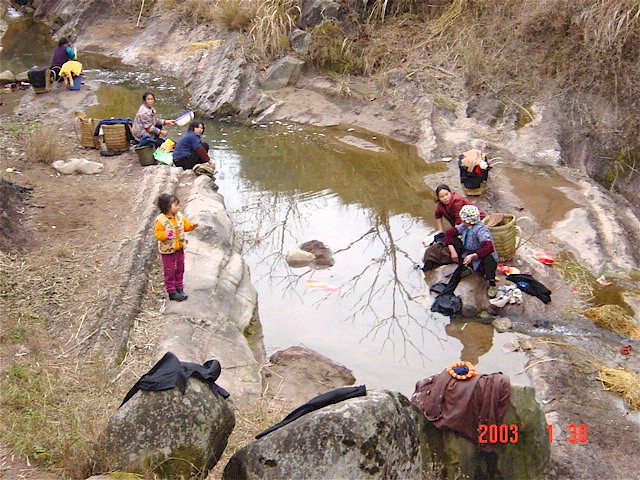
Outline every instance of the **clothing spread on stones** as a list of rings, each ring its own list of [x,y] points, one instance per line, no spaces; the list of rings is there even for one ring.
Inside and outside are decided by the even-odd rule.
[[[215,360],[209,360],[201,365],[189,362],[181,362],[172,352],[167,352],[149,371],[138,380],[125,396],[120,406],[124,405],[131,398],[140,390],[149,391],[157,391],[166,390],[177,387],[183,395],[185,394],[187,380],[192,376],[198,378],[207,384],[214,393],[219,394],[224,398],[228,398],[230,395],[226,390],[215,383],[221,373],[221,367],[219,361]]]
[[[444,218],[453,226],[460,224],[462,221],[459,214],[461,208],[466,205],[473,204],[467,198],[455,192],[451,192],[451,199],[448,204],[444,204],[440,201],[437,202],[435,210],[435,219]],[[485,216],[484,212],[480,211],[480,217],[482,220]]]
[[[156,110],[143,103],[140,107],[134,119],[132,129],[132,134],[138,143],[144,136],[148,136],[157,139],[159,138],[160,132],[165,122],[157,116]]]
[[[510,396],[511,387],[509,377],[500,372],[489,374],[484,374],[464,380],[455,379],[445,370],[440,373],[417,382],[411,401],[422,411],[427,419],[437,428],[451,430],[460,434],[476,444],[481,451],[489,452],[494,451],[495,445],[488,443],[479,443],[479,425],[502,425]]]
[[[192,169],[197,164],[206,163],[210,162],[210,158],[208,154],[209,146],[201,141],[201,137],[191,130],[190,130],[177,142],[173,153],[174,165],[187,169]]]
[[[543,284],[530,275],[526,274],[513,274],[505,276],[506,280],[515,283],[518,289],[530,295],[535,296],[546,304],[551,302],[551,296],[552,291],[550,290]]]
[[[306,414],[324,407],[330,405],[352,398],[362,396],[366,396],[366,385],[350,387],[343,387],[322,394],[315,397],[293,411],[280,422],[270,427],[258,434],[255,438],[258,439],[290,423]]]

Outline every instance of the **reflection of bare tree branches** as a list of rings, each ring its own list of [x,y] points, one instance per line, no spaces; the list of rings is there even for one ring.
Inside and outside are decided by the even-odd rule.
[[[383,245],[383,252],[379,257],[365,267],[341,287],[341,297],[352,296],[357,293],[359,284],[364,281],[369,283],[353,303],[350,319],[356,322],[360,316],[372,315],[376,320],[365,336],[373,335],[374,340],[380,332],[386,331],[386,336],[382,343],[381,349],[390,344],[396,353],[396,330],[400,333],[403,360],[407,358],[407,348],[412,346],[423,358],[427,358],[414,335],[416,331],[420,334],[420,343],[425,344],[425,332],[429,332],[440,341],[445,341],[424,324],[425,314],[423,306],[417,301],[421,296],[412,294],[401,275],[398,258],[399,253],[413,264],[409,254],[398,246],[395,240],[394,234],[387,218],[379,216],[375,219],[376,225],[345,247],[335,253],[347,251],[367,237],[370,242]],[[381,316],[372,305],[381,299],[388,299],[388,302],[383,302],[383,307],[390,306],[390,312],[385,316]],[[391,282],[387,281],[389,270],[386,265],[390,264]],[[420,312],[420,318],[416,317],[415,311]]]
[[[351,254],[366,259],[360,269],[348,274],[349,278],[339,284],[339,293],[326,293],[312,302],[317,308],[326,302],[336,303],[336,297],[347,306],[345,319],[361,325],[369,325],[361,341],[367,338],[380,344],[380,350],[390,348],[405,361],[409,358],[409,351],[415,351],[424,360],[428,360],[424,346],[428,339],[436,338],[439,342],[446,342],[446,338],[440,338],[440,334],[427,325],[431,315],[425,311],[424,299],[426,295],[422,278],[415,274],[414,262],[397,241],[417,226],[413,220],[401,228],[393,226],[388,215],[378,213],[370,216],[371,227],[338,249],[333,253],[338,269],[341,264],[338,257]],[[262,194],[260,201],[254,202],[237,214],[247,217],[247,223],[237,222],[239,226],[247,228],[238,235],[242,239],[244,253],[255,258],[252,274],[260,272],[254,281],[265,281],[284,294],[292,294],[302,300],[305,290],[300,291],[300,279],[314,277],[315,269],[305,269],[301,273],[290,268],[285,261],[283,254],[300,233],[308,229],[300,224],[306,216],[299,210],[295,195]],[[368,252],[374,252],[371,260]]]

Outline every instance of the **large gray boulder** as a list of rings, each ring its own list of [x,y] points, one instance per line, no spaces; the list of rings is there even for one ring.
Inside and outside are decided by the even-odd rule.
[[[308,0],[303,2],[300,15],[298,19],[298,23],[301,28],[308,28],[317,26],[327,20],[340,20],[345,17],[345,11],[338,2],[327,0]]]
[[[188,381],[184,396],[178,388],[162,391],[139,391],[112,416],[99,440],[95,457],[95,473],[104,473],[117,470],[152,475],[156,478],[206,478],[208,472],[218,461],[227,444],[228,438],[235,425],[234,414],[223,397],[213,392],[207,384],[191,376]]]
[[[352,398],[310,413],[274,431],[235,453],[226,466],[223,476],[224,480],[337,479],[421,479],[422,464],[419,437],[424,418],[417,409],[412,406],[407,398],[400,393],[387,391],[373,391],[362,397]]]
[[[264,79],[261,84],[262,89],[267,90],[275,90],[286,86],[295,84],[298,80],[305,62],[302,60],[291,56],[287,56],[278,60],[268,68]]]
[[[507,426],[506,435],[496,445],[495,454],[479,453],[477,445],[453,431],[438,430],[430,422],[426,422],[423,433],[427,440],[423,455],[444,466],[447,480],[463,478],[471,480],[478,478],[491,478],[489,472],[495,468],[495,478],[532,480],[545,478],[545,473],[550,457],[550,446],[548,440],[547,425],[544,413],[535,398],[535,391],[531,387],[512,385],[510,399],[503,422]]]

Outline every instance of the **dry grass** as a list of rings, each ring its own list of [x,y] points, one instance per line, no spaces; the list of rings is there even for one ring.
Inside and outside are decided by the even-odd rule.
[[[214,41],[200,42],[193,42],[189,44],[186,50],[186,53],[192,53],[201,50],[214,50],[218,48],[222,44],[222,40],[212,40]]]
[[[327,21],[316,27],[312,31],[312,40],[309,52],[306,57],[313,66],[344,75],[354,74],[359,75],[369,75],[382,65],[387,53],[386,46],[382,43],[368,41],[364,39],[343,35],[337,22]]]
[[[223,454],[219,461],[207,478],[211,480],[222,478],[222,473],[226,465],[235,452],[255,441],[255,435],[269,427],[281,421],[292,409],[288,403],[279,400],[266,398],[262,398],[234,409],[236,424]]]
[[[35,128],[32,132],[26,134],[24,144],[25,152],[30,160],[45,163],[52,163],[57,160],[66,160],[69,156],[69,147],[66,143],[61,141],[59,133],[54,128],[45,126]]]
[[[623,367],[613,368],[603,367],[605,366],[598,366],[600,373],[598,378],[602,383],[605,390],[613,391],[621,395],[630,407],[635,410],[640,410],[640,379],[634,374]]]
[[[194,23],[212,21],[218,18],[217,2],[194,0],[156,0],[153,10],[157,13],[165,14],[169,12],[176,14],[184,21],[188,23]]]
[[[251,39],[251,53],[257,60],[267,60],[278,56],[289,49],[289,34],[295,26],[295,20],[299,14],[300,10],[295,0],[265,0],[260,2],[253,19],[249,35]]]
[[[597,325],[612,331],[626,338],[636,339],[640,339],[640,328],[634,318],[626,314],[625,310],[621,307],[617,305],[602,305],[604,306],[588,308],[584,311],[584,315],[591,320]]]
[[[584,300],[588,300],[593,298],[598,285],[595,276],[583,265],[578,262],[573,254],[563,251],[558,254],[555,259],[554,268],[563,278],[569,284],[570,284],[580,297]]]
[[[109,399],[114,397],[112,388],[106,380],[104,366],[100,358],[78,358],[74,357],[75,347],[84,341],[79,332],[84,319],[94,305],[92,300],[83,301],[78,293],[93,274],[92,252],[80,253],[58,247],[47,250],[34,251],[27,257],[2,257],[0,264],[0,301],[2,308],[0,336],[0,358],[8,358],[0,372],[3,387],[0,391],[0,439],[18,455],[44,467],[61,469],[70,478],[86,478],[88,473],[93,439],[97,434],[109,409]],[[75,292],[72,299],[69,292]]]
[[[213,14],[227,27],[232,30],[244,30],[249,27],[252,21],[256,17],[258,5],[257,0],[218,0]]]

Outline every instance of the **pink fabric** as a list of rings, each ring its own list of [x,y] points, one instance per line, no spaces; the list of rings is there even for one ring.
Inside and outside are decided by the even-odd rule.
[[[183,289],[184,267],[184,250],[181,249],[171,254],[165,254],[161,255],[163,264],[164,281],[167,292]]]

